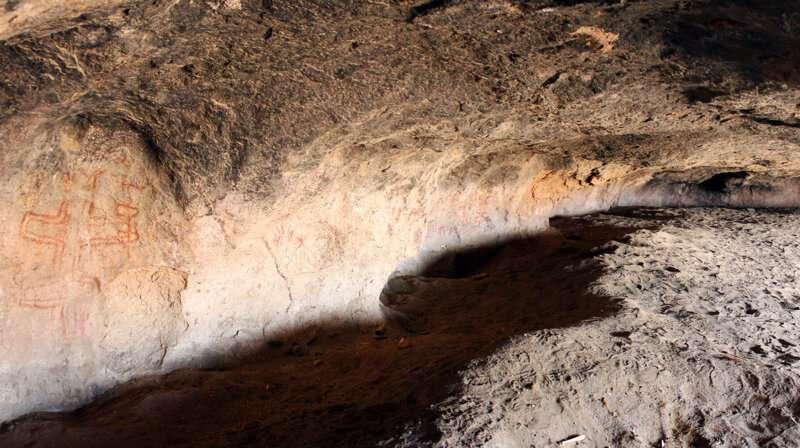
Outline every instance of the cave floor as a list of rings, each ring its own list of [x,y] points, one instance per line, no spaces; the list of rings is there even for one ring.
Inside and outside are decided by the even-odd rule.
[[[553,218],[550,230],[537,236],[455,254],[434,263],[420,276],[397,278],[383,298],[389,320],[379,327],[348,327],[320,324],[269,342],[263,351],[236,365],[203,370],[183,370],[122,385],[96,402],[71,413],[35,413],[0,428],[0,446],[194,446],[549,446],[578,437],[580,446],[794,446],[800,443],[800,371],[795,363],[800,359],[800,288],[795,276],[800,256],[800,213],[782,210],[676,209],[628,209],[574,218]]]

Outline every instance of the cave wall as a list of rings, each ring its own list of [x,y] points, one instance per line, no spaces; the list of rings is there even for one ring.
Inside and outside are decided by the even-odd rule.
[[[283,172],[285,189],[276,200],[265,203],[231,192],[209,208],[190,213],[180,207],[166,176],[142,138],[134,130],[76,123],[46,122],[6,131],[3,135],[20,143],[6,153],[3,220],[7,232],[2,251],[3,298],[0,319],[3,360],[0,369],[4,386],[2,413],[5,419],[34,410],[71,408],[86,402],[116,384],[139,376],[186,367],[205,367],[240,361],[273,340],[291,343],[295,329],[377,324],[381,318],[379,295],[391,276],[416,273],[419,267],[450,251],[527,235],[546,228],[548,216],[603,210],[615,205],[722,205],[760,206],[765,197],[780,197],[774,205],[797,205],[796,161],[779,158],[786,168],[780,172],[752,171],[735,178],[730,191],[706,192],[701,185],[718,173],[730,173],[731,165],[714,160],[694,168],[679,151],[666,151],[646,167],[631,159],[612,161],[570,156],[571,141],[560,141],[560,149],[546,152],[507,138],[510,126],[518,132],[528,124],[509,121],[496,126],[494,137],[471,139],[438,138],[421,147],[410,137],[428,125],[419,125],[371,138],[376,127],[396,125],[374,114],[347,135],[336,132],[324,135],[308,149],[320,152],[318,162],[309,166],[305,157],[290,157]],[[742,160],[776,158],[769,144],[739,148]],[[723,138],[707,143],[711,155],[724,151],[731,140]],[[378,150],[387,137],[402,149],[388,153]],[[752,195],[753,186],[767,189],[767,193]]]
[[[726,46],[703,52],[715,23],[706,20],[712,13],[732,17],[743,14],[739,5],[720,9],[711,2],[636,2],[608,7],[592,2],[552,6],[518,2],[445,2],[448,6],[409,16],[410,2],[334,5],[329,2],[72,2],[54,17],[32,14],[47,2],[23,1],[0,15],[0,60],[7,68],[0,79],[0,227],[0,421],[33,411],[75,408],[120,383],[143,375],[238,362],[271,341],[293,342],[295,329],[377,324],[381,318],[380,295],[391,276],[416,273],[423,264],[451,250],[523,236],[546,228],[549,216],[590,212],[618,205],[797,206],[798,135],[795,73],[752,58],[757,41],[736,42],[743,55]],[[797,39],[780,27],[783,10],[764,6],[744,11],[759,18],[747,27],[771,29],[780,49]],[[693,31],[676,37],[675,28]],[[731,29],[722,37],[740,36]]]

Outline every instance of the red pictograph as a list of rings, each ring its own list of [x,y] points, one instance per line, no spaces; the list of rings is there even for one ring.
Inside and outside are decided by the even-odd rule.
[[[20,227],[20,236],[24,239],[31,241],[38,244],[53,246],[53,263],[58,263],[62,259],[65,246],[65,237],[67,225],[70,217],[69,213],[70,205],[69,201],[65,200],[61,202],[56,213],[52,214],[44,214],[29,212],[24,214]],[[32,228],[34,223],[38,223],[56,230],[51,234],[39,233]]]
[[[64,336],[77,336],[83,334],[89,315],[85,299],[99,296],[102,282],[115,275],[129,260],[131,247],[141,238],[136,221],[140,211],[135,200],[146,188],[132,182],[127,175],[113,174],[101,169],[64,176],[63,197],[57,207],[50,212],[28,211],[22,217],[19,229],[20,238],[37,246],[51,250],[32,271],[45,272],[45,276],[23,275],[22,291],[16,301],[17,305],[27,308],[50,310],[51,316],[59,321]]]

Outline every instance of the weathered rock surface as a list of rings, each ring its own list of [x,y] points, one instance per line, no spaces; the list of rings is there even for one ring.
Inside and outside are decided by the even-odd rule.
[[[797,426],[799,374],[797,301],[800,296],[800,285],[795,278],[798,260],[798,212],[712,209],[666,210],[655,209],[561,221],[556,227],[568,226],[567,237],[585,237],[603,227],[641,229],[602,247],[604,253],[595,254],[602,272],[589,288],[601,297],[621,298],[620,309],[612,315],[564,329],[537,331],[516,337],[498,352],[468,367],[461,375],[463,390],[445,399],[436,412],[442,435],[441,446],[550,446],[575,434],[587,435],[587,446],[795,446],[800,438]],[[581,265],[566,265],[567,270],[579,269]]]
[[[434,260],[458,250],[528,236],[545,228],[550,215],[590,212],[616,205],[678,205],[797,206],[799,197],[798,40],[800,9],[795,2],[630,1],[621,3],[493,1],[396,2],[168,1],[68,1],[58,10],[42,0],[6,1],[0,16],[0,181],[2,239],[0,249],[0,421],[33,411],[71,409],[130,378],[182,368],[234,363],[278,339],[290,344],[299,328],[376,325],[382,318],[380,295],[391,276],[418,275]]]
[[[797,212],[717,209],[645,209],[552,220],[553,229],[531,238],[518,239],[504,245],[476,248],[434,261],[420,275],[394,278],[382,297],[395,316],[372,333],[341,326],[298,329],[291,337],[295,344],[274,345],[242,365],[226,369],[188,369],[127,384],[98,402],[68,415],[35,415],[7,425],[0,438],[4,446],[313,446],[512,446],[551,446],[580,434],[583,446],[795,446],[800,437],[797,431],[798,370],[797,301],[800,290],[794,277],[799,254]]]

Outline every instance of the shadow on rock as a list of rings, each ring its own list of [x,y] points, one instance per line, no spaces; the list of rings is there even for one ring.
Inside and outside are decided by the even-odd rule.
[[[750,88],[766,82],[794,85],[800,84],[800,43],[797,32],[800,28],[800,3],[792,0],[761,1],[757,0],[734,0],[725,2],[704,1],[679,3],[676,7],[675,19],[667,33],[662,57],[669,59],[675,54],[679,59],[686,58],[684,69],[689,80],[699,84],[694,87],[690,87],[684,92],[690,102],[708,102],[717,96],[723,95],[739,88]],[[710,88],[707,83],[717,87]]]
[[[96,402],[71,413],[31,415],[5,425],[0,432],[0,446],[116,446],[273,446],[425,446],[437,441],[434,405],[459,389],[458,373],[471,361],[485,357],[515,335],[572,325],[609,316],[620,308],[613,300],[588,293],[588,287],[598,276],[599,268],[592,258],[603,251],[604,243],[622,238],[634,229],[594,226],[585,218],[553,219],[554,228],[536,237],[447,254],[429,265],[420,276],[392,278],[385,287],[381,302],[389,318],[384,326],[368,329],[323,323],[270,342],[262,352],[236,366],[210,370],[183,370],[159,377],[141,379],[119,387]]]

